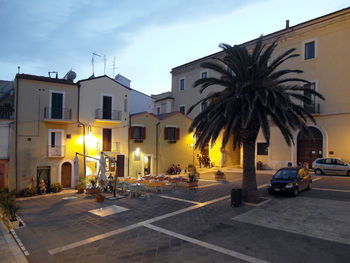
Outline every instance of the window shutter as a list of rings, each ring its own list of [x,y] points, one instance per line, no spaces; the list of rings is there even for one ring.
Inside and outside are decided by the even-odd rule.
[[[134,127],[130,127],[130,138],[133,139],[134,139]]]
[[[179,140],[180,133],[180,129],[178,128],[176,128],[175,132],[175,136],[176,140]]]
[[[167,140],[169,139],[169,128],[165,127],[167,128],[164,128],[164,139]]]
[[[146,137],[146,129],[147,128],[143,127],[141,129],[141,138],[143,141]]]

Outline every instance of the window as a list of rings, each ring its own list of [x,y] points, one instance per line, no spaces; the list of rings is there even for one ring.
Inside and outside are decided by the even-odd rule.
[[[319,113],[318,103],[317,105],[316,103],[316,99],[315,95],[310,92],[310,90],[304,90],[304,96],[309,98],[312,101],[309,103],[304,103],[304,108],[310,113]],[[307,84],[305,84],[304,87],[305,88],[313,90],[316,90],[316,84],[313,82]]]
[[[315,58],[315,41],[310,41],[312,42],[308,42],[304,44],[304,59],[306,60],[310,59]]]
[[[161,107],[159,106],[157,106],[157,115],[160,115],[161,111]]]
[[[103,96],[102,113],[103,114],[102,118],[105,119],[111,120],[112,118],[112,97],[110,96]]]
[[[179,140],[180,129],[175,127],[165,127],[164,132],[164,139],[171,143],[175,143],[178,139]]]
[[[208,73],[206,70],[205,72],[201,72],[201,78],[203,79],[208,77]]]
[[[127,99],[124,99],[124,111],[125,113],[128,112],[128,106],[127,101],[128,103]]]
[[[64,131],[62,130],[49,130],[48,139],[48,156],[51,157],[63,157],[64,155],[64,146],[63,142],[64,138]]]
[[[257,143],[257,155],[268,155],[268,143]]]
[[[186,113],[186,106],[184,105],[180,105],[179,107],[179,111],[183,114],[185,115]]]
[[[51,108],[50,111],[51,111],[50,118],[55,119],[63,119],[63,111],[64,97],[64,93],[62,92],[50,92],[51,99],[50,97]]]
[[[183,78],[181,79],[180,80],[180,91],[184,91],[185,89],[185,79]]]
[[[146,133],[146,129],[145,127],[137,126],[133,126],[135,127],[131,127],[131,138],[134,139],[134,142],[143,142],[144,138],[145,140]]]
[[[205,110],[207,107],[207,102],[205,101],[204,100],[201,104],[201,112]]]

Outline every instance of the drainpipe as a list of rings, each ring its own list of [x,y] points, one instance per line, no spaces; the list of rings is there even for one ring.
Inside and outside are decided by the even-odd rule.
[[[84,164],[84,178],[86,178],[86,141],[86,131],[85,124],[81,122],[80,121],[80,86],[81,88],[79,81],[78,84],[78,111],[77,109],[78,117],[78,123],[82,125],[83,127],[83,150],[84,158],[83,156]]]
[[[158,163],[159,165],[158,159],[159,155],[158,157],[159,151],[159,127],[160,123],[159,121],[156,125],[156,175],[158,175]]]
[[[16,192],[18,192],[19,188],[19,181],[18,162],[18,101],[19,83],[17,75],[16,77],[16,101],[15,120],[15,158],[15,171],[16,177],[15,175],[16,181]]]

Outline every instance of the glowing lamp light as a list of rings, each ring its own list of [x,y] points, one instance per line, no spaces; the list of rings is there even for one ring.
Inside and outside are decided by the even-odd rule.
[[[138,146],[135,150],[134,155],[134,159],[136,160],[140,160],[140,149]]]

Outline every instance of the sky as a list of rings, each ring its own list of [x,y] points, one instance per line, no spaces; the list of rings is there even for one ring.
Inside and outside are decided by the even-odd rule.
[[[138,0],[62,0],[58,1],[48,0],[0,0],[0,80],[13,80],[20,65],[20,73],[48,76],[48,71],[58,71],[59,77],[63,77],[71,69],[77,73],[77,80],[88,78],[92,73],[92,53],[98,53],[101,57],[95,56],[94,70],[95,76],[106,75],[113,77],[113,66],[115,57],[115,74],[121,74],[131,80],[131,87],[148,95],[171,91],[171,69],[204,56],[220,51],[219,43],[239,44],[284,28],[286,19],[290,19],[290,26],[345,8],[350,6],[349,0],[296,0],[292,1],[280,0],[184,0],[154,0],[150,1]]]

